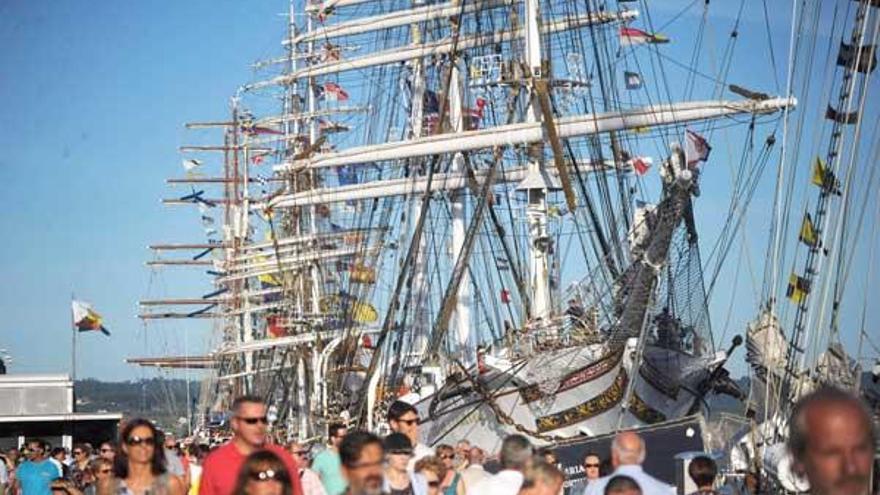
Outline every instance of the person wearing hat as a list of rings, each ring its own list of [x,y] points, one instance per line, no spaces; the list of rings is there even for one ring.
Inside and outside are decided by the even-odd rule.
[[[427,493],[427,488],[424,480],[418,475],[412,474],[408,469],[408,465],[413,456],[413,446],[409,438],[401,433],[392,433],[383,440],[386,462],[383,492],[390,495],[423,495]]]

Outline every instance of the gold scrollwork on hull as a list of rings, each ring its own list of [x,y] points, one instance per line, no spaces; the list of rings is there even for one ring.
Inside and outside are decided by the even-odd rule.
[[[553,393],[556,394],[576,387],[600,377],[612,370],[619,364],[623,355],[623,350],[619,349],[605,355],[598,360],[582,368],[569,373],[560,380],[559,385]],[[520,389],[521,395],[525,403],[533,402],[542,398],[546,395],[541,391],[540,384],[534,383]]]
[[[621,368],[612,385],[600,394],[581,404],[550,415],[539,418],[536,423],[538,431],[543,433],[574,424],[595,416],[609,410],[619,403],[623,397],[628,380],[625,369]]]
[[[629,409],[632,414],[640,420],[648,424],[652,424],[662,422],[666,420],[666,416],[650,406],[635,393],[633,393]]]

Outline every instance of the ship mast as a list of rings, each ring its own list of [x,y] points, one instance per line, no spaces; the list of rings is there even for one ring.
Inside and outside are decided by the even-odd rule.
[[[518,185],[517,190],[525,192],[527,196],[528,248],[529,266],[530,304],[529,313],[532,318],[548,318],[552,310],[550,283],[550,264],[551,240],[547,234],[547,219],[548,215],[546,198],[548,191],[559,188],[549,179],[544,160],[543,140],[530,146],[529,171],[523,182]],[[542,56],[540,20],[540,0],[525,0],[525,65],[533,81],[545,77]],[[543,118],[538,100],[539,96],[536,85],[531,92],[531,99],[526,116],[526,122],[542,124]]]
[[[469,350],[469,344],[471,325],[471,309],[472,301],[470,275],[469,271],[466,267],[462,273],[455,309],[455,326],[457,333],[457,352],[465,366],[471,365],[475,357]],[[464,114],[463,109],[464,89],[462,80],[461,61],[457,57],[450,60],[451,77],[448,90],[449,106],[449,114],[452,133],[459,133],[464,131]],[[457,260],[461,255],[465,244],[467,193],[466,189],[460,189],[452,193],[451,209],[452,217],[452,240],[451,259]],[[465,157],[460,151],[453,154],[451,172],[465,174]],[[453,4],[458,4],[460,0],[454,0]]]

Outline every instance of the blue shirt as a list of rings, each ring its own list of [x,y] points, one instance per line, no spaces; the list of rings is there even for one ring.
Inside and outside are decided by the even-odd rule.
[[[16,476],[21,489],[22,495],[51,495],[51,482],[59,477],[58,473],[58,469],[49,459],[45,459],[39,462],[27,461],[21,464],[16,471]]]
[[[624,475],[634,479],[640,486],[643,494],[648,495],[674,495],[676,492],[675,487],[667,484],[645,473],[640,465],[621,465],[609,476],[602,477],[589,484],[583,495],[604,495],[605,487],[611,478],[620,475]]]
[[[341,472],[341,460],[339,454],[328,448],[319,453],[314,459],[310,468],[318,474],[325,489],[327,495],[340,495],[346,491],[347,483]]]

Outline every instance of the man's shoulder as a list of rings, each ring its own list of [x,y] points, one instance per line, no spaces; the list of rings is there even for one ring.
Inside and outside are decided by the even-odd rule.
[[[674,489],[674,487],[662,480],[657,478],[646,472],[643,472],[641,477],[645,480],[648,480],[655,485],[663,488]]]
[[[225,461],[233,457],[233,452],[229,451],[235,447],[229,442],[212,450],[206,457],[203,463],[203,470],[214,464]]]
[[[329,448],[325,448],[316,454],[313,461],[313,465],[315,464],[332,463],[335,459],[339,455]]]

